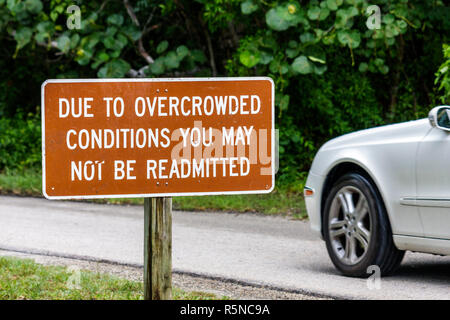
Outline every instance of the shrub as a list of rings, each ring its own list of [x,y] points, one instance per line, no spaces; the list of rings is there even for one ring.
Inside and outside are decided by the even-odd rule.
[[[31,115],[25,116],[22,114],[16,114],[15,118],[0,118],[0,172],[6,169],[17,170],[22,170],[36,168],[40,167],[41,163],[41,132],[40,117],[37,115]]]

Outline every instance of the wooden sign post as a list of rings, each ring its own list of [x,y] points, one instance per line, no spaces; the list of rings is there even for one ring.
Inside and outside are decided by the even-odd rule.
[[[171,256],[172,252],[171,248],[172,244],[172,199],[169,197],[158,197],[154,198],[145,198],[144,201],[144,300],[169,300],[172,296],[172,261]]]
[[[145,299],[171,299],[171,244],[171,196],[258,193],[267,193],[273,190],[275,171],[274,85],[270,78],[255,77],[249,78],[134,79],[102,79],[48,80],[42,84],[42,149],[43,193],[47,199],[81,199],[127,197],[145,197],[144,290]]]

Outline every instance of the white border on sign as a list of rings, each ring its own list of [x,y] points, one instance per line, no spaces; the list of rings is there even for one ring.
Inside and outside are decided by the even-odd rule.
[[[215,195],[248,194],[263,194],[270,193],[275,188],[275,141],[275,86],[272,78],[268,77],[217,77],[213,78],[137,78],[103,79],[49,79],[43,82],[41,86],[41,121],[42,153],[42,192],[45,197],[50,200],[57,199],[87,199],[110,198],[129,198],[152,197],[192,196]],[[45,139],[45,86],[49,83],[67,83],[112,82],[183,82],[206,81],[253,81],[256,80],[265,80],[271,83],[272,90],[271,94],[272,104],[272,126],[271,134],[272,146],[271,150],[272,154],[272,185],[269,189],[257,190],[227,191],[206,192],[166,193],[136,194],[93,195],[73,196],[49,196],[46,191],[46,184]]]

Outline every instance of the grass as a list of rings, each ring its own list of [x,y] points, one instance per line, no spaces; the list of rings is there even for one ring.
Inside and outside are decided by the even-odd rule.
[[[23,172],[6,171],[0,174],[0,194],[13,194],[18,195],[37,196],[41,196],[42,186],[42,176],[40,171],[34,171],[28,170]]]
[[[119,278],[106,274],[102,274],[81,270],[79,278],[80,279],[78,287],[75,286],[76,282],[70,280],[75,278],[75,273],[62,266],[46,266],[38,264],[31,260],[8,257],[0,257],[0,300],[91,300],[138,300],[143,299],[143,283]],[[174,288],[172,295],[174,300],[208,300],[227,299],[227,297],[218,297],[213,294],[201,292],[187,292],[180,289]]]
[[[173,206],[175,210],[198,211],[207,211],[244,212],[255,212],[273,215],[273,214],[284,215],[297,219],[302,219],[306,217],[306,211],[303,196],[300,192],[293,192],[284,187],[277,186],[273,192],[269,194],[256,194],[212,196],[177,197],[173,199]],[[33,196],[42,196],[41,191],[41,173],[34,171],[17,172],[13,171],[6,171],[0,174],[0,194],[9,194]],[[143,198],[118,198],[116,199],[107,199],[93,200],[96,202],[116,204],[132,204],[143,205]]]

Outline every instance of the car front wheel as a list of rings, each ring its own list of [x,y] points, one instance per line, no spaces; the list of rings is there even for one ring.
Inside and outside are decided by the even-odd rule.
[[[398,250],[394,245],[389,221],[380,196],[375,188],[367,178],[357,173],[351,173],[343,176],[336,182],[327,197],[325,203],[323,221],[324,236],[329,255],[333,263],[344,275],[358,277],[367,277],[374,271],[369,266],[377,266],[382,275],[388,275],[395,271],[400,264],[405,252]]]

